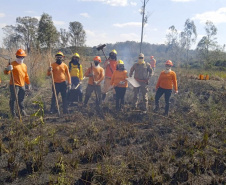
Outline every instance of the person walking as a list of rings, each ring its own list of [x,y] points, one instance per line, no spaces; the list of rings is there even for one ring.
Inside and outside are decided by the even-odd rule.
[[[81,84],[81,80],[83,80],[83,73],[82,64],[81,66],[79,59],[80,61],[80,55],[78,53],[74,53],[70,62],[69,63],[69,70],[71,77],[72,88],[71,89],[69,95],[69,102],[72,103],[75,101],[81,103],[82,103],[82,98],[83,96]]]
[[[125,70],[124,63],[122,60],[119,60],[117,63],[116,71],[114,71],[111,80],[111,86],[113,86],[116,92],[116,110],[118,111],[122,110],[122,109],[124,105],[124,99],[127,87],[128,87],[128,83],[126,79],[127,77],[128,79],[127,71]]]
[[[138,58],[138,62],[133,65],[130,70],[129,76],[132,77],[134,72],[134,78],[139,82],[140,86],[141,87],[134,87],[134,99],[133,105],[134,103],[134,108],[137,109],[138,101],[138,96],[140,91],[141,91],[143,99],[142,110],[146,113],[148,109],[148,81],[152,74],[152,69],[149,63],[146,63],[144,60],[144,54],[142,53],[140,53]]]
[[[85,98],[84,102],[84,106],[87,106],[88,101],[93,91],[95,92],[96,100],[96,105],[98,106],[100,105],[102,101],[101,100],[101,88],[100,83],[103,81],[104,77],[104,70],[99,64],[101,63],[101,59],[100,56],[97,56],[93,58],[93,63],[91,63],[91,68],[90,66],[86,72],[85,71],[85,76],[88,77],[89,77],[88,82],[88,84],[86,90]]]
[[[176,95],[178,92],[177,79],[176,74],[175,72],[171,70],[171,68],[173,65],[172,61],[171,60],[167,60],[165,64],[165,70],[161,72],[160,77],[159,75],[158,81],[156,85],[155,105],[154,113],[159,111],[159,100],[164,93],[165,97],[165,109],[164,116],[168,116],[169,114],[169,108],[170,98],[172,91],[173,87],[174,88]]]
[[[151,55],[150,60],[151,58],[150,63],[152,70],[153,68],[153,74],[155,71],[156,65],[156,61],[153,55],[152,57]]]
[[[19,49],[16,53],[16,60],[11,63],[5,68],[4,73],[5,74],[7,75],[11,73],[12,72],[13,73],[14,83],[12,78],[10,80],[10,99],[9,104],[12,117],[16,117],[15,108],[16,95],[18,98],[18,102],[21,114],[24,116],[28,116],[28,115],[25,110],[24,103],[23,103],[25,95],[25,84],[29,85],[28,86],[29,91],[30,89],[30,82],[29,77],[27,71],[27,67],[25,63],[24,62],[24,58],[27,56],[24,50],[23,49]],[[15,96],[14,90],[14,85],[15,85],[16,94]]]
[[[52,63],[48,70],[47,75],[50,76],[52,72],[53,74],[53,78],[56,91],[56,95],[58,98],[58,94],[61,93],[62,100],[63,104],[63,112],[64,114],[68,113],[67,98],[67,87],[70,91],[71,87],[71,79],[68,67],[63,61],[64,61],[64,55],[60,50],[55,56],[56,62]],[[52,88],[52,95],[50,112],[51,114],[56,113],[56,99],[54,91],[54,88]],[[68,86],[66,80],[66,79],[68,79]]]
[[[110,87],[111,80],[113,73],[116,69],[117,63],[117,52],[114,48],[109,54],[109,59],[104,62],[105,76],[103,90],[102,96],[102,100],[104,101],[106,97],[106,94],[108,90]],[[113,99],[115,99],[115,92],[113,89]]]

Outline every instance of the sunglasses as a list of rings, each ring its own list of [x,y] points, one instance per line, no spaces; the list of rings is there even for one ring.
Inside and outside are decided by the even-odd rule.
[[[145,59],[143,57],[139,57],[139,59]]]
[[[24,56],[17,56],[17,58],[24,58]]]

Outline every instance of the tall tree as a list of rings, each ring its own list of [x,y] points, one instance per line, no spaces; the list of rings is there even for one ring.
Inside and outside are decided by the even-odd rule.
[[[58,33],[56,28],[53,23],[52,18],[51,16],[46,13],[43,13],[39,22],[38,31],[38,40],[40,44],[44,47],[47,47],[49,49],[54,46],[57,42],[59,37],[59,33]]]
[[[174,25],[173,24],[170,28],[169,26],[168,32],[166,36],[166,43],[167,47],[166,51],[170,53],[170,56],[172,60],[177,61],[178,54],[181,52],[178,52],[179,48],[178,36],[178,32]]]
[[[60,41],[61,47],[67,47],[68,46],[69,38],[69,33],[65,30],[67,29],[62,29],[61,27],[60,32]]]
[[[218,48],[216,38],[215,36],[217,35],[217,29],[214,24],[210,21],[207,21],[205,27],[206,35],[202,37],[202,38],[199,42],[197,46],[197,49],[199,53],[199,55],[202,59],[204,63],[209,63],[211,59],[210,58],[210,51],[217,50],[218,50],[219,46]]]
[[[148,16],[147,16],[145,11],[146,5],[147,4],[149,0],[143,0],[143,4],[141,8],[142,22],[141,36],[140,49],[140,54],[142,51],[143,37],[143,32],[145,24],[147,24],[148,18]]]
[[[69,23],[69,27],[70,43],[71,45],[76,47],[83,46],[85,44],[86,38],[86,34],[81,23],[79,22],[73,21],[75,22],[71,22]]]
[[[13,51],[11,50],[15,49],[19,48],[22,44],[22,39],[20,35],[19,36],[17,32],[16,31],[16,27],[11,25],[8,25],[3,28],[3,32],[5,36],[3,39],[3,43],[4,45],[7,49]]]
[[[181,39],[181,43],[182,49],[183,47],[186,51],[186,67],[187,69],[189,57],[188,56],[189,49],[191,48],[192,44],[194,44],[196,42],[197,36],[196,27],[194,23],[194,21],[192,21],[189,19],[187,19],[184,25],[184,30],[180,35]]]
[[[19,35],[20,35],[26,49],[29,54],[31,47],[34,47],[36,42],[37,31],[38,25],[38,20],[37,18],[33,18],[28,16],[24,17],[20,17],[16,18],[16,20],[17,24],[15,29],[18,34]]]

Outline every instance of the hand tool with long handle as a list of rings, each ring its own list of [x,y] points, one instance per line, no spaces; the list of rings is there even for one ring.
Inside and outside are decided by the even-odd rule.
[[[91,71],[93,75],[92,76],[93,80],[94,90],[96,98],[96,105],[99,106],[99,99],[97,93],[95,81],[94,76],[93,67],[91,62]]]
[[[101,50],[103,53],[107,61],[109,59],[107,58],[103,49],[106,45],[105,43],[104,45],[102,45],[96,48],[99,52]],[[110,69],[113,75],[113,69],[112,69],[110,64],[106,65],[109,66]]]
[[[20,121],[21,122],[22,122],[22,118],[19,106],[17,93],[16,92],[15,81],[14,80],[13,71],[10,72],[10,73],[13,85],[13,89],[16,101],[16,104],[19,117]],[[4,58],[4,59],[8,60],[8,65],[11,65],[11,57],[10,57],[6,55],[0,55],[0,57]]]
[[[17,93],[16,90],[14,78],[13,73],[13,71],[11,71],[10,75],[11,73],[11,77],[13,85],[14,94],[15,96],[17,109],[20,121],[21,123],[22,121],[22,119],[20,110],[19,106]],[[9,65],[11,65],[11,62],[9,58]]]
[[[56,90],[55,83],[54,82],[53,71],[50,71],[51,75],[53,90],[53,92],[55,96],[56,105],[57,105],[58,116],[60,117],[60,113],[58,100]],[[51,66],[51,61],[50,63],[50,68]]]

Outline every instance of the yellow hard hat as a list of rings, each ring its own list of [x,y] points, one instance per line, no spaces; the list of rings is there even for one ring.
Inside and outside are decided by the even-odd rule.
[[[117,63],[117,64],[121,64],[124,65],[124,62],[122,60],[118,60]]]
[[[117,56],[117,52],[114,48],[111,52],[116,54]]]
[[[63,56],[65,55],[60,51],[54,56],[60,56],[58,55]]]
[[[80,58],[80,55],[78,53],[74,53],[73,56]]]

